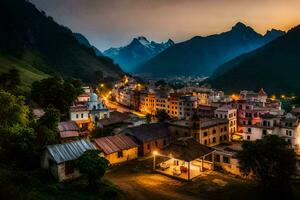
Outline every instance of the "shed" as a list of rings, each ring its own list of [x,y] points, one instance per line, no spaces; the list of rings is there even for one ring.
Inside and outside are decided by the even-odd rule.
[[[79,177],[80,175],[79,171],[74,168],[74,161],[80,157],[85,151],[95,149],[97,148],[87,139],[81,139],[83,140],[79,140],[67,143],[62,144],[48,145],[46,148],[42,157],[42,167],[46,169],[49,169],[54,176],[59,181],[63,181],[73,179]]]

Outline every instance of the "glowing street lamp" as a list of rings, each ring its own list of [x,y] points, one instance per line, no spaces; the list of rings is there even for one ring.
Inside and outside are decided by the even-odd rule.
[[[156,159],[156,155],[158,155],[158,152],[157,151],[153,151],[153,171],[155,171],[155,165]]]
[[[101,86],[103,89],[104,85],[105,84],[100,84],[100,88]]]

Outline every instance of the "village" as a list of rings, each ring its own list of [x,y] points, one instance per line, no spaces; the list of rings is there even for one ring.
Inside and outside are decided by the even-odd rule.
[[[131,168],[135,168],[134,160],[148,160],[147,164],[154,174],[158,174],[180,181],[192,181],[200,178],[207,172],[218,171],[236,177],[245,178],[239,168],[239,162],[235,155],[241,150],[243,141],[254,141],[268,135],[276,135],[284,139],[295,152],[299,154],[300,131],[299,110],[295,107],[289,114],[283,109],[281,101],[266,93],[263,88],[256,92],[250,91],[242,91],[238,94],[225,95],[222,91],[216,91],[208,88],[189,86],[176,90],[160,85],[140,83],[131,77],[124,76],[124,78],[116,83],[111,90],[100,89],[105,87],[103,83],[95,90],[88,86],[84,87],[84,91],[77,99],[70,108],[70,117],[68,121],[60,122],[58,128],[61,143],[47,146],[42,158],[42,167],[50,170],[52,174],[59,182],[68,181],[80,177],[80,172],[74,167],[74,161],[82,155],[86,150],[99,149],[104,157],[108,160],[111,167],[127,165]],[[42,115],[44,111],[36,109],[34,113],[38,116]]]

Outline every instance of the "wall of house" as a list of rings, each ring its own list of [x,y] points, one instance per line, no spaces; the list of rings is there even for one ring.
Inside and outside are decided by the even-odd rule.
[[[238,159],[232,156],[219,154],[215,154],[219,156],[220,156],[220,161],[217,161],[215,158],[215,166],[220,167],[225,171],[238,176],[242,176],[242,174],[239,167]],[[229,163],[224,162],[224,158],[225,156],[229,158]]]
[[[118,156],[118,152],[113,153],[111,154],[105,155],[105,158],[109,161],[111,165],[120,163],[135,159],[137,159],[138,155],[138,148],[136,147],[126,150],[121,151],[123,152],[123,156],[119,158]]]
[[[142,147],[141,145],[142,151],[141,153],[144,155],[151,153],[154,151],[161,149],[164,147],[165,147],[164,142],[165,140],[166,145],[168,144],[168,140],[166,138],[163,138],[159,139],[143,143]],[[148,148],[149,147],[151,148]]]
[[[221,124],[213,126],[207,128],[203,128],[199,129],[198,130],[194,129],[192,134],[194,138],[202,144],[209,146],[213,146],[217,145],[221,143],[228,142],[230,141],[230,139],[228,131],[228,125],[227,123],[225,124]]]
[[[89,119],[89,115],[88,111],[80,111],[76,112],[71,112],[70,114],[70,118],[72,121],[83,120],[87,120]]]
[[[67,175],[65,172],[65,163],[63,163],[57,164],[47,150],[46,149],[41,159],[41,164],[42,168],[47,169],[48,169],[55,178],[60,182],[74,179],[80,177],[80,175],[79,171],[74,168],[74,172],[70,174]]]
[[[79,102],[88,102],[90,98],[88,97],[90,96],[78,96],[77,99]]]
[[[60,163],[62,164],[57,165],[57,171],[58,177],[58,181],[61,182],[69,180],[72,180],[77,178],[81,176],[81,175],[78,170],[74,168],[74,172],[70,174],[66,174],[65,171],[65,163]]]
[[[179,138],[192,136],[191,129],[187,127],[172,125],[171,124],[168,128],[171,134],[170,133],[170,137],[171,141],[174,141],[178,139]]]

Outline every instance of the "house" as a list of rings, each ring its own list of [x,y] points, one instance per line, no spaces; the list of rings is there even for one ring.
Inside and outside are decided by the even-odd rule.
[[[146,113],[153,114],[153,116],[156,112],[156,93],[154,91],[151,91],[147,92],[142,92],[140,96],[140,111],[143,113],[148,114]]]
[[[213,118],[214,116],[214,112],[217,108],[217,107],[205,105],[198,105],[198,106],[194,112],[195,114],[201,118]]]
[[[215,110],[215,117],[218,118],[228,119],[228,130],[230,134],[234,134],[237,130],[237,109],[232,107],[231,105],[227,104],[224,105],[220,107]]]
[[[213,146],[217,145],[221,143],[226,143],[232,140],[228,131],[228,119],[219,119],[215,118],[209,119],[195,119],[194,117],[192,124],[192,136],[201,144],[207,145],[209,146]]]
[[[214,163],[216,168],[220,168],[227,172],[235,175],[242,176],[242,173],[239,167],[239,163],[236,154],[237,156],[238,151],[241,151],[242,149],[242,143],[240,142],[233,142],[235,143],[225,144],[221,144],[214,147],[212,147],[216,150],[215,152],[215,156]]]
[[[92,121],[92,122],[96,123],[97,122],[101,119],[105,118],[109,118],[109,111],[104,104],[98,97],[96,93],[91,93],[90,98],[90,99],[87,104],[90,117]]]
[[[79,128],[75,121],[65,121],[64,122],[60,122],[58,125],[59,135],[61,141],[64,142],[69,141],[75,139],[79,137]]]
[[[197,98],[196,96],[186,95],[180,97],[179,106],[179,119],[187,119],[187,120],[191,119],[194,113],[196,108],[197,108],[198,102],[197,103]]]
[[[99,127],[103,128],[105,127],[114,126],[126,123],[127,125],[126,119],[127,121],[130,116],[130,114],[128,113],[123,113],[116,111],[114,111],[110,113],[110,117],[108,118],[104,118],[99,120],[98,123]]]
[[[89,116],[89,111],[86,104],[75,104],[71,106],[69,110],[70,112],[70,120],[76,122],[76,123],[79,127],[80,128],[88,128],[92,126],[92,124],[91,120]]]
[[[85,151],[90,150],[97,149],[89,140],[85,139],[62,144],[48,145],[43,153],[41,162],[42,168],[50,170],[52,174],[59,182],[74,179],[80,177],[80,173],[75,167],[74,161],[80,157]]]
[[[155,170],[160,173],[179,178],[185,180],[191,180],[197,177],[202,174],[201,173],[205,171],[214,169],[214,149],[205,145],[201,144],[191,137],[187,137],[185,138],[181,138],[171,143],[166,147],[158,151],[157,156],[164,158],[164,161],[154,166]]]
[[[166,146],[169,142],[169,135],[168,125],[164,123],[154,123],[152,124],[144,124],[136,127],[132,127],[125,129],[122,133],[132,137],[134,140],[139,146],[139,155],[145,155],[162,148]]]
[[[85,92],[81,94],[77,97],[77,101],[80,102],[88,102],[90,98],[90,94],[89,93],[85,93]]]
[[[138,146],[133,140],[133,139],[128,136],[119,134],[119,135],[110,136],[98,138],[94,140],[94,143],[97,148],[103,151],[105,158],[109,161],[111,165],[120,163],[135,159],[137,159],[138,155]]]

